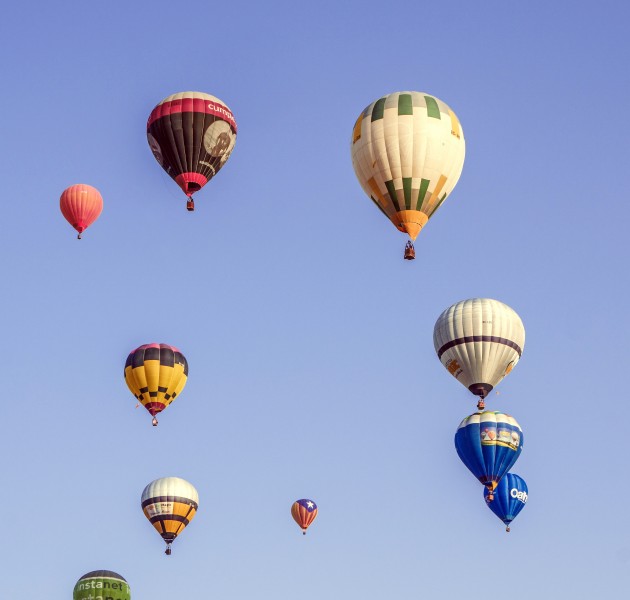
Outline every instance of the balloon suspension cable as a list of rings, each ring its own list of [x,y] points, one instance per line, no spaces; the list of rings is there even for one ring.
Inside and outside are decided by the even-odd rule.
[[[171,543],[167,544],[167,549],[166,547],[165,554],[169,556],[170,556],[172,552],[170,544]]]
[[[154,416],[152,420],[152,424],[154,427],[158,425],[158,421],[156,417]]]
[[[404,258],[406,260],[414,260],[415,258],[415,249],[413,244],[411,240],[408,240],[406,246],[405,245]]]
[[[188,199],[187,202],[187,209],[190,213],[191,212],[195,210],[194,205],[194,200],[192,196],[192,194],[187,194]]]

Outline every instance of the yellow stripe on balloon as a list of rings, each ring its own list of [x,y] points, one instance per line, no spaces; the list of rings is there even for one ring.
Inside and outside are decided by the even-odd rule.
[[[447,180],[447,177],[443,175],[440,175],[435,188],[432,193],[426,206],[426,208],[423,206],[422,212],[425,212],[430,217],[435,205],[438,204],[440,194]]]
[[[451,133],[460,140],[461,134],[461,129],[459,121],[456,116],[454,112],[449,109],[449,113],[451,120]]]

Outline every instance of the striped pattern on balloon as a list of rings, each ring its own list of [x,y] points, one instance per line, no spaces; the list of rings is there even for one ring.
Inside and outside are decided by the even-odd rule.
[[[525,343],[525,331],[522,321],[517,313],[507,305],[499,301],[486,298],[473,298],[458,302],[443,311],[435,323],[433,337],[435,349],[439,359],[448,371],[463,385],[480,398],[477,406],[482,411],[485,407],[485,398],[490,392],[516,365],[520,359]]]
[[[185,480],[177,477],[166,477],[154,481],[147,485],[142,493],[141,504],[144,514],[161,536],[167,545],[165,553],[171,555],[171,544],[190,522],[194,517],[198,508],[199,497],[197,491],[192,484]]]
[[[147,122],[147,139],[152,152],[157,161],[171,178],[177,183],[188,198],[187,205],[188,210],[194,210],[193,193],[199,190],[215,176],[227,161],[235,145],[237,130],[237,126],[232,112],[224,102],[214,96],[201,92],[188,91],[171,95],[161,101],[152,111]]]

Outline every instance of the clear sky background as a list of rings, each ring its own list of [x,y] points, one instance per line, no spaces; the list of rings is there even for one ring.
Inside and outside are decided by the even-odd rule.
[[[128,579],[134,600],[206,598],[273,600],[467,598],[600,598],[627,594],[630,578],[630,527],[625,517],[628,500],[628,272],[629,106],[627,3],[621,2],[294,2],[66,2],[9,3],[2,12],[1,61],[2,317],[0,439],[3,596],[69,600],[76,579],[91,569],[112,569]],[[475,410],[475,400],[440,364],[433,349],[432,328],[441,311],[456,301],[476,296],[496,298],[512,306],[524,320],[527,336],[523,359],[486,404],[515,416],[524,430],[525,448],[513,471],[527,479],[530,500],[509,533],[484,504],[482,488],[456,456],[452,437],[461,419]],[[468,147],[463,173],[455,190],[418,238],[416,262],[401,259],[405,239],[371,203],[356,181],[350,159],[350,134],[359,112],[380,96],[399,90],[425,91],[447,102],[460,117]],[[188,214],[180,188],[162,172],[147,146],[145,127],[150,110],[165,97],[188,89],[215,94],[233,110],[239,126],[236,148],[223,171],[196,196],[196,212]],[[187,388],[153,428],[147,411],[138,409],[123,380],[124,361],[133,347],[161,341],[180,347],[191,365]],[[200,511],[166,558],[162,540],[142,515],[139,498],[146,483],[163,476],[183,476],[200,490]],[[105,210],[81,241],[59,212],[59,194],[78,181],[96,186],[104,196]],[[290,504],[307,496],[319,504],[319,516],[304,538],[290,516]]]

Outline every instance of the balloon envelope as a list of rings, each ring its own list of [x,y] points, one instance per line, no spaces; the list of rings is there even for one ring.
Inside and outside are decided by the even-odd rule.
[[[63,215],[66,219],[79,233],[79,238],[81,237],[81,233],[95,221],[101,213],[103,208],[103,201],[100,192],[95,188],[89,185],[83,184],[77,184],[69,187],[63,192],[60,198],[60,209]]]
[[[434,328],[434,346],[439,359],[449,372],[475,395],[485,398],[490,392],[514,367],[521,357],[525,341],[525,332],[523,324],[517,313],[507,305],[496,300],[483,298],[473,298],[456,303],[445,310],[438,318]]]
[[[73,592],[73,600],[95,600],[99,598],[111,598],[114,600],[130,600],[131,596],[129,586],[125,579],[120,575],[112,571],[106,570],[98,570],[87,573],[80,578],[75,585]]]
[[[528,489],[526,483],[519,475],[508,473],[501,479],[494,492],[494,498],[492,502],[488,502],[487,505],[498,518],[503,521],[509,532],[509,525],[525,506],[528,499]],[[488,490],[484,488],[484,498],[488,498]]]
[[[178,349],[167,344],[159,343],[153,343],[140,346],[129,354],[125,363],[124,376],[128,387],[137,400],[154,416],[166,408],[181,392],[186,384],[188,373],[188,364],[186,358]]]
[[[461,175],[465,153],[465,141],[460,123],[454,112],[443,101],[423,92],[406,91],[392,93],[373,102],[361,113],[354,126],[351,144],[352,161],[355,173],[364,191],[389,220],[402,232],[406,232],[413,240],[450,193]]]
[[[500,480],[512,467],[520,455],[523,447],[523,433],[519,425],[513,417],[504,413],[487,411],[475,413],[465,418],[460,424],[455,435],[455,446],[460,459],[479,481],[491,492],[495,489]]]
[[[155,158],[166,172],[188,196],[202,188],[223,166],[229,157],[235,145],[237,130],[236,122],[230,109],[219,99],[206,93],[189,91],[171,95],[160,102],[152,111],[147,122],[147,139]]]
[[[318,509],[314,501],[307,499],[301,499],[294,502],[291,508],[291,513],[295,521],[302,529],[304,534],[317,515]]]
[[[198,508],[198,493],[192,484],[185,480],[177,477],[167,477],[158,479],[147,485],[142,493],[141,504],[144,514],[167,544],[167,554],[170,554],[170,545],[173,541],[184,529],[194,517]]]

